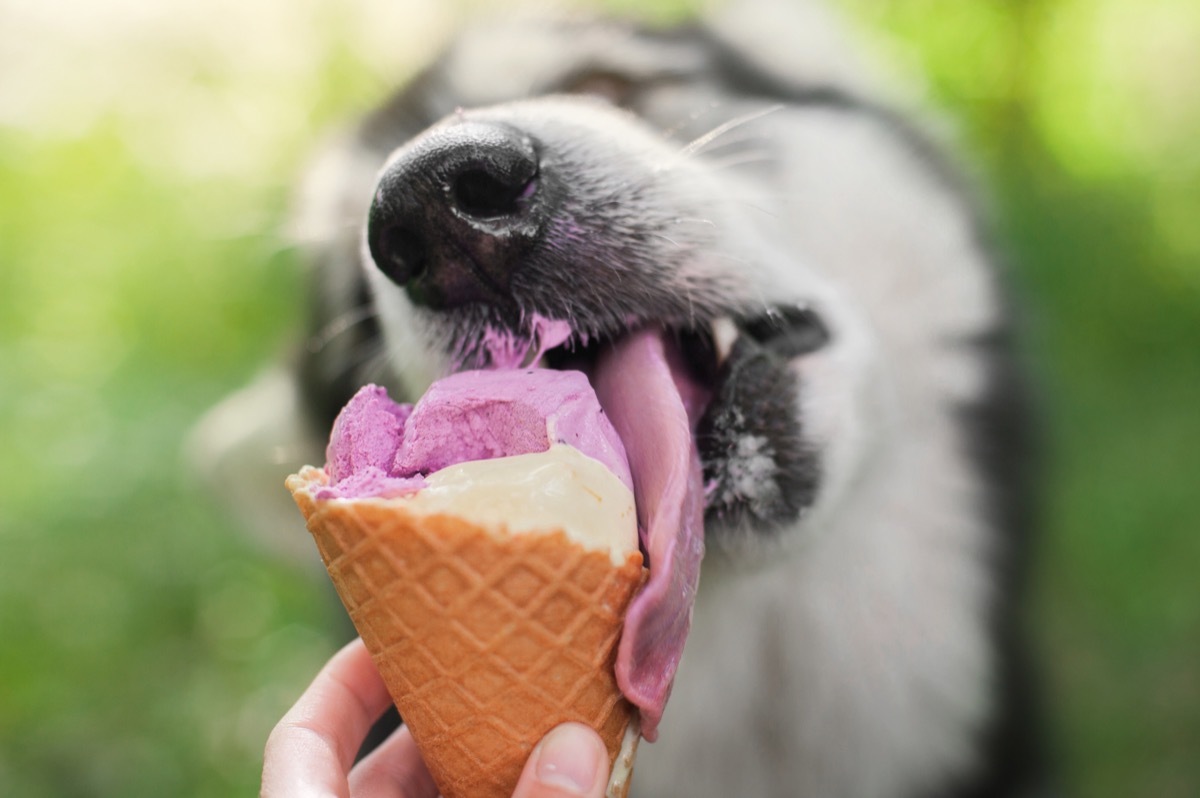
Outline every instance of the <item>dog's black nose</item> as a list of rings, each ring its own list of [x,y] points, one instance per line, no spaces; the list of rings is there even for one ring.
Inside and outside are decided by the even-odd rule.
[[[510,279],[541,234],[545,215],[538,146],[534,139],[517,128],[500,123],[465,121],[431,129],[401,150],[383,172],[370,209],[367,234],[370,253],[377,267],[396,283],[405,287],[414,301],[437,309],[475,302],[511,304]]]

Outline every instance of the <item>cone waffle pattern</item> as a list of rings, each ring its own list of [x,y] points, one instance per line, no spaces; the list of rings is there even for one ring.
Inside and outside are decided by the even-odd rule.
[[[334,583],[445,798],[509,798],[533,746],[553,727],[565,721],[580,721],[599,731],[614,761],[633,710],[621,695],[613,673],[625,607],[642,581],[641,555],[635,552],[618,568],[606,552],[587,550],[561,533],[500,535],[451,515],[410,515],[396,503],[377,499],[314,501],[309,490],[326,483],[322,470],[309,468],[287,480]]]

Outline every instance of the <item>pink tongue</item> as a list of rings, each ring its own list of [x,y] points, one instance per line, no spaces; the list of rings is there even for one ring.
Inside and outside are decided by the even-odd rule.
[[[703,530],[703,490],[700,463],[693,441],[692,426],[708,396],[686,375],[678,350],[662,331],[648,330],[629,336],[600,358],[592,381],[601,404],[625,446],[633,478],[642,543],[649,556],[650,578],[629,608],[618,652],[616,675],[623,694],[641,710],[642,732],[649,742],[654,742],[689,630],[704,549]]]

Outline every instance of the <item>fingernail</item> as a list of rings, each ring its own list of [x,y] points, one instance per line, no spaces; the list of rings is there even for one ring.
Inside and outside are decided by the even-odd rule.
[[[537,778],[544,785],[553,787],[572,795],[585,795],[594,785],[600,765],[600,752],[593,732],[577,724],[565,724],[551,731],[543,740],[536,767]]]

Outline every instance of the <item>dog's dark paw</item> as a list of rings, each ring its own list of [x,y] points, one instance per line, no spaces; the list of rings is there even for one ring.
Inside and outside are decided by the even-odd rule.
[[[828,333],[817,317],[804,307],[781,307],[739,324],[740,334],[716,376],[714,396],[697,429],[697,440],[703,465],[707,497],[706,514],[710,529],[754,527],[772,529],[796,520],[814,499],[820,476],[817,455],[805,441],[799,418],[799,385],[795,371],[789,367],[789,360],[820,348],[828,341]]]

